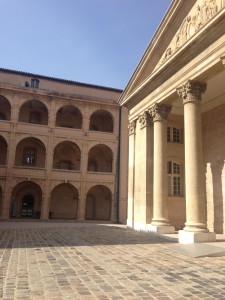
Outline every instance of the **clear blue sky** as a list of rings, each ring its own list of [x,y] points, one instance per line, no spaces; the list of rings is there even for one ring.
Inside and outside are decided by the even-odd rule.
[[[0,0],[0,67],[82,82],[124,89],[127,83],[170,4],[172,0],[34,0]]]

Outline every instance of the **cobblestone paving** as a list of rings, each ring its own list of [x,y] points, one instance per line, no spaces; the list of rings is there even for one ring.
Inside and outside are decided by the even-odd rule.
[[[9,300],[19,299],[23,300],[34,299],[44,300],[77,299],[87,300],[96,299],[104,300],[135,299],[158,299],[162,300],[173,299],[225,299],[225,257],[219,257],[191,258],[170,250],[172,242],[153,236],[128,230],[123,226],[114,226],[99,224],[26,222],[0,222],[0,299]]]

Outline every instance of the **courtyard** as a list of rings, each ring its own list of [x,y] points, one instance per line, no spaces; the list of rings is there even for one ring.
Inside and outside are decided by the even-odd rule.
[[[209,257],[194,257],[175,250],[180,246],[171,239],[163,239],[155,235],[132,231],[121,225],[94,223],[54,222],[26,222],[0,222],[0,299],[9,300],[19,299],[23,300],[80,299],[85,300],[98,299],[103,300],[110,299],[114,300],[125,299],[159,299],[163,300],[172,299],[225,299],[225,256]]]

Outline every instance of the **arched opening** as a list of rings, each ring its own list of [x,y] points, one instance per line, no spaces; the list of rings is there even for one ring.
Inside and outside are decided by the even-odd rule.
[[[26,181],[19,184],[13,189],[12,195],[12,199],[10,213],[10,217],[13,218],[40,218],[42,201],[42,192],[39,186],[35,183]]]
[[[21,141],[18,144],[16,148],[15,162],[15,166],[20,166],[36,168],[44,168],[45,166],[45,162],[46,150],[44,144],[39,140],[35,138],[26,138]]]
[[[52,190],[50,205],[50,214],[51,218],[56,219],[76,219],[77,217],[78,203],[78,191],[72,185],[64,183],[59,185],[55,187],[53,191]]]
[[[9,101],[4,97],[0,95],[0,121],[3,120],[10,120],[11,116],[11,106]]]
[[[30,123],[34,124],[47,125],[48,123],[48,110],[46,106],[40,101],[36,100],[30,100],[28,101],[27,101],[21,106],[19,114],[19,122]]]
[[[4,165],[2,166],[6,165],[7,155],[7,143],[3,137],[1,135],[0,138],[0,165]]]
[[[71,128],[80,129],[82,128],[82,115],[79,109],[71,105],[66,105],[59,109],[56,115],[56,126],[61,127]]]
[[[101,144],[100,144],[91,148],[88,154],[88,171],[97,172],[112,172],[112,166],[113,156],[112,151],[108,146]]]
[[[96,185],[89,190],[87,194],[86,201],[86,208],[85,219],[88,220],[100,220],[109,221],[110,219],[111,213],[111,209],[112,197],[111,192],[106,186],[100,185]]]
[[[75,143],[69,142],[62,142],[56,146],[54,150],[53,163],[53,167],[54,169],[73,170],[80,170],[80,166],[81,152],[79,148]]]
[[[91,115],[90,120],[90,125],[89,129],[93,131],[112,132],[113,132],[113,118],[111,114],[108,111],[104,110],[98,110]]]

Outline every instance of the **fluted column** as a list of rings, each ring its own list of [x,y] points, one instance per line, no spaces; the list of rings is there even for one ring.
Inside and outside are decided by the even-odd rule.
[[[174,233],[175,229],[170,223],[168,219],[168,203],[167,182],[167,150],[166,152],[167,145],[166,130],[167,118],[169,113],[171,109],[171,105],[161,104],[156,104],[150,108],[149,112],[153,119],[154,133],[154,152],[153,183],[153,217],[151,225],[151,231],[159,233]]]
[[[134,180],[135,180],[134,176],[135,156],[135,136],[136,124],[136,120],[130,122],[128,126],[129,130],[129,153],[128,172],[128,200],[127,219],[127,224],[129,227],[133,227],[134,217]]]
[[[197,242],[202,241],[209,241],[210,235],[196,235],[193,233],[208,233],[206,222],[206,202],[204,188],[204,181],[205,179],[203,165],[202,137],[201,120],[201,97],[206,89],[206,83],[197,81],[190,80],[180,88],[178,90],[178,95],[183,98],[184,110],[184,118],[185,140],[185,176],[186,210],[186,221],[184,230],[179,232],[179,239],[181,243]],[[185,232],[190,232],[191,234],[185,234]]]

